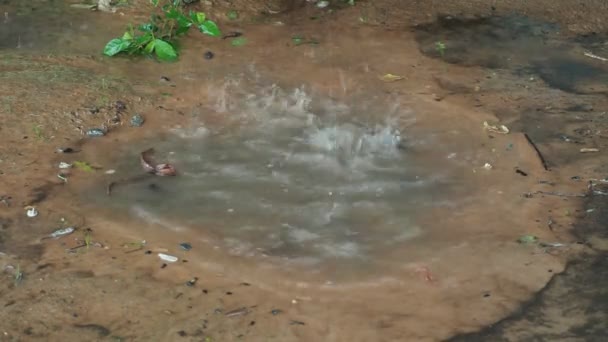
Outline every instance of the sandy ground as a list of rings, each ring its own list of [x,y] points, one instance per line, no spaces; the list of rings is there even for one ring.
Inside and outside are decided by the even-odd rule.
[[[605,206],[587,199],[536,193],[585,194],[588,180],[606,177],[606,161],[601,153],[580,154],[581,147],[605,148],[605,95],[565,92],[505,71],[448,64],[422,54],[410,25],[427,22],[440,12],[464,17],[516,11],[563,24],[567,36],[603,29],[604,3],[578,5],[565,1],[556,3],[496,1],[493,9],[473,1],[459,2],[360,2],[314,22],[308,19],[315,8],[278,4],[285,12],[264,16],[258,2],[234,2],[232,7],[243,11],[239,22],[221,22],[226,28],[246,31],[246,52],[236,51],[224,41],[200,40],[190,36],[180,62],[159,69],[155,62],[106,61],[98,56],[4,52],[0,67],[0,107],[0,197],[0,265],[4,272],[0,282],[0,340],[219,341],[245,340],[254,341],[437,341],[480,330],[506,318],[498,330],[482,331],[482,335],[463,335],[460,340],[525,341],[540,337],[555,340],[592,340],[604,334],[605,326],[589,323],[605,316],[584,309],[597,297],[593,285],[564,320],[556,299],[576,284],[577,268],[565,266],[582,264],[605,254],[605,236],[591,228],[594,221],[587,210]],[[82,191],[103,191],[107,176],[73,170],[66,185],[56,176],[58,161],[88,159],[95,166],[111,168],[114,151],[132,141],[179,124],[186,126],[192,107],[210,108],[218,95],[209,87],[253,62],[262,77],[287,88],[308,84],[319,94],[328,94],[345,101],[372,88],[398,99],[421,117],[414,129],[433,132],[438,126],[466,132],[454,144],[474,148],[476,162],[489,161],[494,165],[490,175],[470,171],[475,200],[462,207],[458,215],[444,211],[429,213],[427,234],[408,245],[408,251],[387,256],[397,260],[385,279],[329,285],[320,280],[264,268],[258,262],[215,251],[210,243],[197,243],[189,253],[178,249],[178,242],[197,237],[193,232],[174,233],[132,217],[119,218],[92,203],[82,203]],[[564,242],[568,247],[551,249],[517,244],[515,240],[522,234],[534,234],[542,240]],[[148,121],[140,130],[128,127],[116,101],[122,101],[130,111],[144,112]],[[43,239],[63,218],[80,228],[74,234],[58,239]],[[512,129],[509,135],[489,134],[481,128],[485,121],[500,121]],[[288,43],[294,34],[317,36],[321,46],[292,46]],[[83,130],[105,124],[112,129],[107,137],[83,140]],[[527,309],[547,317],[544,331],[525,320]],[[179,256],[181,262],[163,267],[155,253],[165,252]],[[141,15],[141,10],[126,9],[110,19],[119,22]],[[384,83],[377,78],[388,72],[406,76],[400,82]],[[523,133],[528,133],[548,163],[547,171]],[[24,206],[35,205],[41,214],[33,219],[26,218]],[[69,250],[82,244],[90,227],[93,246]],[[559,134],[575,135],[580,144],[561,142]],[[198,5],[219,16],[227,7]],[[58,147],[70,147],[80,152],[70,155],[55,152]],[[217,58],[207,62],[199,56],[210,48]],[[159,81],[160,75],[172,78],[172,87]],[[582,273],[588,283],[594,284],[593,272]],[[515,166],[527,172],[526,178],[514,172]],[[148,241],[141,249],[130,242]],[[588,107],[567,111],[576,103]],[[210,113],[207,120],[223,120]],[[508,143],[515,149],[503,152]]]

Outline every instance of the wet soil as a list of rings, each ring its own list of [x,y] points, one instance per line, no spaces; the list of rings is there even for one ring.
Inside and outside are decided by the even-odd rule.
[[[606,335],[604,308],[605,196],[575,197],[587,193],[587,181],[605,179],[607,163],[602,153],[580,153],[580,148],[606,149],[606,100],[603,88],[605,67],[600,60],[580,55],[586,49],[601,57],[603,35],[580,36],[602,28],[603,3],[573,8],[572,2],[546,5],[506,2],[490,9],[473,1],[424,4],[384,1],[359,3],[324,12],[303,3],[289,3],[279,14],[266,15],[258,2],[244,1],[231,6],[243,12],[240,21],[220,20],[223,27],[245,31],[248,44],[240,47],[195,36],[188,37],[179,63],[158,66],[153,60],[105,59],[82,41],[74,50],[52,50],[34,35],[24,35],[27,49],[1,49],[0,197],[0,263],[2,267],[0,329],[2,340],[103,340],[126,341],[164,340],[221,341],[242,340],[324,340],[433,341],[449,339],[468,341],[599,340]],[[312,94],[348,103],[373,88],[417,114],[416,132],[432,134],[463,132],[453,143],[458,151],[474,148],[477,152],[468,160],[470,185],[478,197],[455,212],[446,210],[429,213],[421,225],[436,228],[407,245],[405,251],[387,253],[386,274],[366,281],[327,283],[327,275],[312,277],[288,270],[285,274],[254,259],[224,253],[214,248],[214,237],[201,232],[175,231],[176,225],[149,221],[82,200],[82,191],[103,191],[111,177],[103,172],[116,167],[121,148],[177,127],[194,127],[200,121],[225,123],[231,107],[221,100],[221,87],[237,79],[261,87],[275,83],[288,90],[306,85]],[[489,32],[506,41],[521,17],[481,19],[470,16],[493,13],[504,16],[513,12],[532,16],[516,45],[529,47],[518,51],[518,59],[503,57],[515,44],[471,51],[468,45]],[[90,47],[117,35],[112,29],[144,14],[142,7],[126,8],[115,14],[89,14],[84,22],[93,25]],[[88,161],[94,170],[70,169],[67,184],[57,177],[59,161]],[[523,246],[515,242],[519,236],[532,233],[544,241],[564,243],[564,247]],[[484,121],[505,123],[512,131],[507,136],[483,131]],[[40,239],[56,229],[70,225],[78,227],[76,233],[57,239]],[[96,127],[108,128],[108,136],[85,140],[84,130]],[[293,35],[315,37],[320,45],[293,46]],[[147,120],[142,128],[128,127],[128,119],[133,113],[143,113]],[[456,17],[451,22],[412,26],[432,22],[439,11]],[[218,18],[228,7],[197,4]],[[386,84],[378,78],[387,73],[405,76],[401,81]],[[156,253],[176,254],[181,260],[173,264],[159,260]],[[433,47],[437,40],[446,41],[446,58],[437,55]],[[41,215],[31,220],[24,215],[27,204],[36,206]],[[12,17],[15,3],[4,1],[0,7]],[[544,54],[535,44],[558,48],[559,53]],[[547,162],[546,171],[524,132]],[[192,251],[180,250],[179,242],[192,242]],[[209,61],[201,56],[209,49],[217,56]],[[55,151],[68,146],[77,152],[66,154]],[[483,163],[492,163],[491,173],[484,173]]]

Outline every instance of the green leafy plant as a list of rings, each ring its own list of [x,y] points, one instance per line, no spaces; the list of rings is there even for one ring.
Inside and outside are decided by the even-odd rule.
[[[442,59],[443,58],[445,57],[446,44],[441,41],[437,41],[435,44],[435,48],[437,52],[438,52]]]
[[[221,33],[216,23],[207,19],[203,12],[188,11],[187,15],[180,5],[182,0],[166,0],[162,7],[159,0],[150,0],[153,6],[159,9],[158,13],[153,13],[149,22],[141,24],[135,28],[130,24],[122,37],[113,39],[108,42],[105,47],[103,53],[108,56],[114,56],[119,54],[138,55],[155,55],[160,61],[175,61],[178,57],[177,44],[177,38],[187,33],[192,26],[196,27],[204,34],[216,37],[220,36]]]

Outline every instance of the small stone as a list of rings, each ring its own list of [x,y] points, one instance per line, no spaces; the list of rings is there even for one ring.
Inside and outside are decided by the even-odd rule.
[[[130,122],[131,126],[136,127],[141,127],[143,124],[145,120],[142,115],[138,114],[136,114],[132,116]]]
[[[98,128],[91,128],[93,129],[89,129],[86,131],[86,135],[89,137],[100,137],[105,136],[106,133],[102,129]]]
[[[198,280],[198,279],[199,278],[195,277],[190,280],[186,282],[186,286],[191,287],[195,285]]]
[[[214,58],[214,53],[211,51],[207,51],[206,53],[205,51],[204,57],[205,59],[210,60]]]
[[[26,213],[27,217],[32,218],[38,216],[38,211],[33,207],[28,207]]]
[[[160,79],[160,81],[165,82],[170,82],[170,78],[169,78],[165,76],[161,76]]]
[[[179,244],[180,248],[186,251],[188,251],[192,249],[192,248],[191,244],[184,242]]]
[[[75,152],[72,148],[66,147],[68,148],[59,148],[58,147],[57,152],[62,153],[71,153]]]
[[[272,311],[271,309],[271,314],[275,316],[281,314],[282,312],[282,310],[277,309],[273,309]]]
[[[121,112],[125,110],[126,110],[127,106],[125,102],[119,100],[115,102],[115,108],[117,112]]]
[[[317,1],[316,7],[319,8],[324,8],[328,7],[330,3],[328,2],[330,1],[319,1],[318,3]]]

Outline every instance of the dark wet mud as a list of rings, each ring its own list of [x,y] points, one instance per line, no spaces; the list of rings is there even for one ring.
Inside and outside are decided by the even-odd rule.
[[[608,253],[605,248],[608,237],[608,196],[594,196],[586,201],[584,209],[592,211],[576,224],[574,231],[580,243],[590,245],[593,250],[570,261],[564,272],[555,275],[545,288],[509,316],[475,333],[459,335],[447,340],[452,342],[499,341],[519,341],[523,342],[534,341],[605,341],[608,336],[608,278]]]

